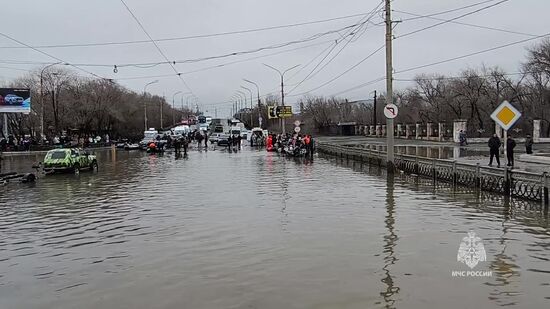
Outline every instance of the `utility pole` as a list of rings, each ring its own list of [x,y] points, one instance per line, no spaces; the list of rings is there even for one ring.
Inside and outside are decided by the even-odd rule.
[[[165,96],[164,93],[161,101],[160,104],[160,129],[163,129],[163,107],[165,100]]]
[[[293,69],[301,65],[299,64],[294,66],[288,69],[283,72],[269,65],[265,64],[264,65],[278,72],[281,78],[281,104],[284,108],[284,74]],[[282,134],[285,134],[285,120],[284,116],[281,120],[281,124],[280,122]]]
[[[373,125],[376,126],[377,124],[377,92],[375,89],[374,94],[373,112]]]
[[[387,89],[386,100],[386,104],[392,104],[393,100],[393,75],[392,52],[392,39],[393,41],[392,28],[393,24],[391,18],[391,0],[385,0],[386,34],[386,85]],[[394,170],[394,123],[393,119],[386,118],[387,150],[387,170],[389,174],[393,174]]]

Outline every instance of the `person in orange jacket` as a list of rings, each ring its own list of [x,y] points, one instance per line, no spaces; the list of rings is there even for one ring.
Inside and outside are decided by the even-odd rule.
[[[266,147],[267,151],[271,151],[273,148],[273,143],[272,136],[270,135],[268,135],[266,142]]]

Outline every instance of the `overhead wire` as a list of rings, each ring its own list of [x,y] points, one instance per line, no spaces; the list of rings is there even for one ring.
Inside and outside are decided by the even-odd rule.
[[[62,64],[70,66],[95,77],[101,79],[107,79],[92,72],[75,65],[69,63],[59,58],[41,50],[37,48],[35,48],[27,44],[8,35],[0,32],[0,36],[1,36],[15,42],[24,46],[26,46],[37,52],[54,59],[58,61]]]
[[[251,29],[224,32],[207,34],[202,34],[179,37],[163,38],[155,39],[156,42],[161,42],[185,40],[204,38],[209,38],[230,35],[242,34],[258,32],[280,29],[297,27],[334,21],[348,19],[369,14],[367,13],[360,13],[349,15],[326,19],[297,23],[273,26]],[[150,40],[137,40],[133,41],[105,42],[91,43],[69,44],[45,45],[39,45],[33,47],[37,48],[59,48],[82,47],[117,45],[139,44],[150,43]],[[23,48],[25,47],[9,46],[0,46],[0,49],[14,49]]]
[[[288,94],[292,93],[295,90],[307,80],[318,74],[320,72],[326,67],[353,41],[353,37],[357,35],[361,31],[361,27],[365,26],[365,32],[367,28],[365,25],[375,16],[378,11],[380,6],[385,2],[381,1],[378,5],[374,7],[363,22],[361,18],[361,23],[357,27],[349,31],[344,38],[350,35],[353,35],[342,48],[328,61],[318,70],[317,69],[322,63],[330,54],[337,44],[327,54],[305,77],[288,92]],[[359,36],[363,35],[364,33],[363,31]]]
[[[406,36],[418,33],[435,27],[443,24],[449,22],[462,18],[487,9],[503,3],[510,0],[502,0],[487,6],[474,10],[456,17],[450,20],[444,20],[443,22],[439,23],[420,29],[416,30],[400,36],[395,39],[400,38]],[[374,52],[342,73],[338,75],[334,78],[324,83],[319,86],[300,94],[294,95],[292,96],[297,96],[307,94],[312,91],[317,90],[327,85],[341,77],[355,68],[382,49],[385,46],[383,45]],[[462,10],[462,9],[483,4],[494,1],[485,1],[480,3],[459,8],[445,11],[447,13],[453,11]],[[457,57],[457,59],[447,59],[450,61],[459,59],[475,55],[478,53],[474,53],[474,54]],[[367,82],[369,83],[362,84],[361,88],[368,85],[372,82]],[[479,53],[488,52],[486,51],[481,51]],[[508,45],[498,48],[503,48],[509,45]],[[441,13],[435,13],[440,15]],[[395,72],[396,75],[399,72]],[[356,88],[352,88],[353,91]]]
[[[499,5],[509,1],[510,0],[501,0],[501,1],[475,10],[458,16],[451,19],[442,21],[438,23],[434,24],[403,34],[396,37],[396,39],[406,37],[417,33],[420,32],[431,29],[444,24],[449,23],[455,20],[460,19],[465,17],[488,9]]]
[[[492,27],[474,24],[469,23],[459,22],[455,20],[451,20],[434,17],[433,17],[426,15],[417,14],[398,10],[393,10],[396,12],[414,16],[418,17],[425,18],[442,21],[447,21],[451,23],[478,28],[483,29],[490,30],[507,33],[534,37],[538,35],[532,34],[503,29]]]
[[[479,6],[488,3],[498,1],[496,0],[485,0],[487,1],[483,1],[476,3],[452,9],[439,12],[426,15],[424,16],[429,17],[441,15],[442,15],[462,10],[477,6]],[[409,21],[419,19],[425,17],[411,17],[413,18],[402,19],[401,22]],[[395,11],[397,10],[393,10],[391,11]]]
[[[394,72],[394,75],[400,74],[416,70],[441,64],[481,54],[519,44],[546,37],[550,37],[550,33],[533,38],[525,39],[494,47],[471,53],[464,55],[451,58],[435,62],[413,67],[398,71]],[[348,92],[358,89],[362,88],[371,84],[385,79],[385,76],[382,77],[366,83],[361,84],[337,93],[330,95],[332,96],[337,95]]]
[[[194,95],[193,91],[192,90],[187,83],[183,78],[180,73],[175,66],[175,64],[171,63],[170,62],[170,61],[166,55],[151,36],[137,17],[126,3],[124,0],[120,0],[120,1],[131,15],[136,22],[149,39],[154,45],[158,51],[167,62],[170,63],[171,68],[172,68],[186,88]]]

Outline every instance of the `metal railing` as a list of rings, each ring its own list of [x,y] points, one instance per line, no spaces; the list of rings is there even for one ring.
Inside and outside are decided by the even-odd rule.
[[[466,186],[509,196],[542,202],[546,210],[548,209],[549,199],[550,177],[545,173],[536,173],[507,169],[487,167],[476,164],[460,163],[455,160],[434,159],[402,154],[395,154],[395,165],[397,169],[409,174],[432,178],[434,183],[440,181],[450,183],[454,186]],[[347,145],[338,145],[319,142],[317,146],[319,152],[339,157],[361,161],[382,166],[386,164],[386,155],[384,151]]]

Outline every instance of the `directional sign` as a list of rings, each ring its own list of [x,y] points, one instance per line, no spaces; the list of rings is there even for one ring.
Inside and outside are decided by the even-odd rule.
[[[521,113],[511,104],[507,101],[503,101],[495,110],[491,115],[491,118],[505,130],[509,130],[517,121],[521,117]]]
[[[278,119],[277,111],[277,107],[275,106],[268,106],[268,119]]]
[[[393,119],[397,117],[398,113],[398,108],[396,105],[392,104],[389,104],[384,107],[384,115],[389,119]]]
[[[287,118],[292,117],[293,113],[292,112],[292,106],[277,106],[277,111],[276,111],[278,119],[279,118]]]
[[[295,126],[298,127],[302,124],[301,123],[299,120],[296,120],[294,123]]]

